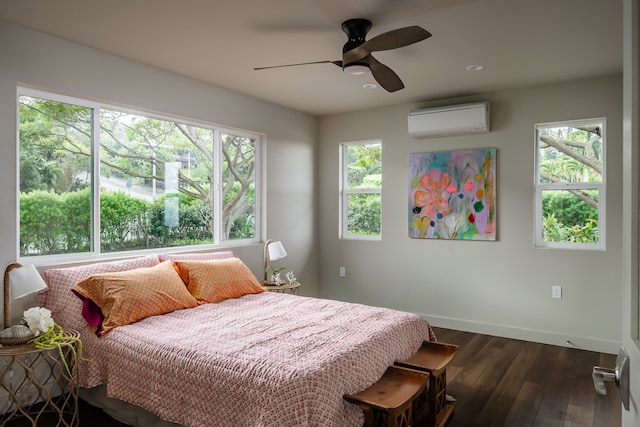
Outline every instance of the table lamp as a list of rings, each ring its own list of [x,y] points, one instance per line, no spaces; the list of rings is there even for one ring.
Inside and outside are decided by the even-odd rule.
[[[275,241],[270,239],[265,242],[264,251],[264,271],[263,284],[268,284],[267,278],[267,274],[268,262],[280,259],[286,257],[287,253],[280,241]]]
[[[6,267],[4,277],[4,327],[7,328],[11,326],[11,303],[12,299],[17,299],[31,294],[47,288],[46,284],[37,270],[34,265],[29,265],[23,266],[18,263],[11,263]]]

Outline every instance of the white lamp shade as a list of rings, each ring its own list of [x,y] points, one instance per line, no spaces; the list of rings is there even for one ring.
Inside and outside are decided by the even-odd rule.
[[[283,258],[287,256],[287,253],[284,248],[281,242],[279,241],[272,241],[268,246],[268,250],[269,260],[272,261],[277,260]]]
[[[15,268],[8,272],[11,286],[11,295],[13,299],[17,299],[39,291],[48,288],[37,269],[32,265],[27,265],[21,267]]]

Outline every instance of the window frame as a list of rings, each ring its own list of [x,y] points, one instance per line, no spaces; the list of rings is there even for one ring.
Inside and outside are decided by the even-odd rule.
[[[606,165],[607,137],[606,132],[607,128],[605,116],[587,119],[566,120],[554,122],[538,123],[534,125],[534,163],[535,167],[534,174],[534,247],[539,248],[572,249],[577,250],[597,250],[602,251],[606,250]],[[600,182],[582,182],[540,183],[540,164],[539,131],[542,129],[568,127],[574,128],[601,123],[602,159],[602,178]],[[544,191],[553,190],[598,190],[598,243],[560,242],[548,242],[543,240],[543,204],[542,195]]]
[[[383,155],[382,150],[382,140],[376,139],[374,140],[368,140],[344,142],[339,144],[339,162],[340,166],[339,187],[340,200],[339,217],[339,239],[343,240],[382,241],[383,226],[382,207],[382,185],[378,188],[366,188],[348,189],[348,176],[347,151],[350,146],[372,145],[376,144],[380,146],[381,156]],[[349,233],[348,224],[348,197],[355,194],[380,194],[380,233],[377,235],[366,235]],[[382,173],[382,164],[381,166],[381,175]]]
[[[105,102],[95,101],[22,86],[18,86],[16,94],[16,246],[16,262],[51,265],[90,260],[130,257],[170,251],[196,251],[253,245],[262,242],[262,231],[265,214],[262,203],[264,190],[262,155],[265,136],[259,133],[171,115],[148,111],[142,108],[121,106]],[[214,187],[213,192],[214,227],[213,242],[199,245],[171,246],[160,248],[138,249],[115,252],[101,252],[100,241],[100,198],[96,196],[100,190],[100,118],[102,109],[107,109],[157,120],[180,123],[185,125],[209,129],[213,132]],[[20,255],[20,100],[22,96],[69,104],[92,109],[91,173],[92,177],[91,194],[91,249],[87,252],[26,256]],[[254,176],[255,198],[255,235],[251,238],[232,240],[222,240],[223,217],[222,180],[223,172],[222,137],[223,133],[255,140]]]

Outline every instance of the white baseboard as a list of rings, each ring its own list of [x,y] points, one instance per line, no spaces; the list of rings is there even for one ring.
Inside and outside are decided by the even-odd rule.
[[[622,342],[605,340],[581,336],[571,336],[553,332],[519,328],[507,326],[444,317],[420,315],[425,319],[433,326],[476,333],[541,343],[561,346],[611,354],[617,354]]]

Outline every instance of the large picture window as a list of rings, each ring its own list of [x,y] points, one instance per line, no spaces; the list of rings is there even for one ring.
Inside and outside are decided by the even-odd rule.
[[[536,163],[535,196],[536,217],[535,232],[535,246],[548,247],[582,249],[605,249],[605,209],[606,205],[605,182],[605,119],[600,119],[550,123],[536,125]]]
[[[172,247],[224,244],[229,241],[257,242],[258,207],[256,169],[260,143],[259,135],[188,122],[30,90],[20,89],[19,94],[19,216],[20,228],[19,257],[27,257],[109,253]]]
[[[341,217],[340,238],[381,240],[381,203],[382,181],[382,147],[379,141],[367,142],[347,143],[341,144]]]

